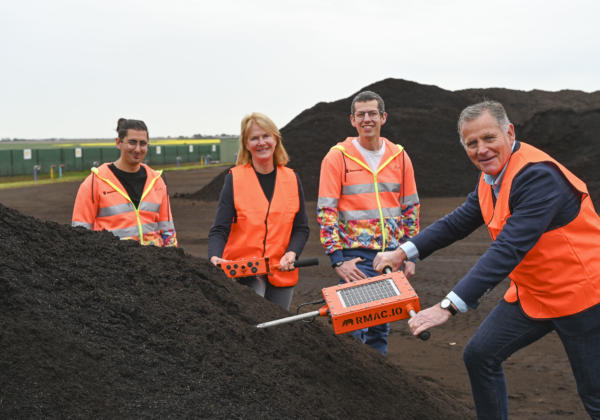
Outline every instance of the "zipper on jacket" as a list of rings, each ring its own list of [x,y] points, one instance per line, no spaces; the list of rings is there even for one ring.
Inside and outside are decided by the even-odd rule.
[[[265,219],[264,221],[265,225],[265,235],[263,239],[263,254],[262,256],[264,257],[266,253],[266,244],[268,233],[268,219],[270,211],[271,201],[269,201],[269,203]]]
[[[91,189],[91,193],[92,203],[94,203],[94,180],[95,174],[96,173],[92,172],[92,178]]]

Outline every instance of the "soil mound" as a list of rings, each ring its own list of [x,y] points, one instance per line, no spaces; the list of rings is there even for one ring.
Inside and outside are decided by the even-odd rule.
[[[205,260],[189,256],[183,250],[142,247],[131,241],[120,241],[109,233],[96,233],[30,218],[0,205],[0,341],[2,352],[0,363],[0,418],[308,418],[331,419],[344,418],[463,419],[471,413],[451,400],[440,385],[427,378],[414,378],[387,362],[375,352],[349,338],[334,336],[329,326],[321,322],[288,324],[285,328],[255,329],[255,323],[290,315],[219,273]]]
[[[598,212],[600,208],[600,171],[598,171],[598,164],[600,157],[600,108],[585,111],[565,110],[549,110],[535,114],[525,125],[516,127],[520,138],[550,154],[577,176],[587,183],[588,189]]]
[[[214,201],[218,200],[221,191],[223,187],[226,174],[230,171],[230,166],[214,178],[207,184],[197,191],[192,193],[175,193],[173,198],[179,198],[202,201]]]
[[[462,196],[473,190],[477,180],[477,172],[465,154],[456,132],[456,123],[460,112],[465,106],[486,99],[498,100],[504,104],[511,119],[517,127],[517,137],[542,147],[590,185],[594,185],[591,196],[599,196],[600,175],[591,173],[587,165],[600,149],[600,139],[592,129],[599,124],[600,91],[592,93],[569,90],[550,92],[537,90],[523,91],[495,88],[452,91],[399,79],[387,79],[362,88],[379,93],[385,100],[388,119],[382,130],[382,135],[405,147],[413,162],[419,195],[431,197]],[[349,122],[350,104],[356,92],[346,98],[330,103],[319,103],[301,113],[280,130],[291,159],[290,166],[300,175],[307,200],[316,200],[321,160],[332,146],[346,138],[357,134]],[[189,198],[218,199],[218,191],[211,185]],[[594,155],[582,156],[587,149],[593,151]]]

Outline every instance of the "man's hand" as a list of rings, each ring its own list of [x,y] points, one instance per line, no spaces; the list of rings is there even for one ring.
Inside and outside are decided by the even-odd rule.
[[[337,275],[346,283],[355,281],[367,278],[365,274],[361,271],[360,271],[356,265],[357,262],[362,261],[363,258],[357,257],[353,259],[346,261],[341,265],[334,268]]]
[[[402,249],[399,248],[393,251],[379,252],[376,256],[373,262],[373,266],[376,271],[382,273],[385,267],[391,267],[392,271],[398,271],[402,264],[407,259],[406,255]],[[414,272],[414,266],[413,268],[413,274]]]
[[[290,271],[295,269],[294,264],[296,260],[296,253],[292,251],[287,251],[280,260],[279,263],[279,271]]]
[[[407,279],[409,279],[415,274],[416,268],[416,264],[413,262],[409,261],[405,261],[404,267],[403,271]]]
[[[419,312],[412,318],[408,322],[409,327],[413,335],[417,336],[422,332],[436,326],[444,324],[452,315],[448,310],[441,308],[439,303],[435,305]]]

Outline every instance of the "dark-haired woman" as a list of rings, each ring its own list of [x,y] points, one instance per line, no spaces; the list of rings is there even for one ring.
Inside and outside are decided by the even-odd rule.
[[[309,230],[301,183],[294,171],[284,166],[289,160],[281,139],[281,134],[271,119],[263,114],[254,112],[242,119],[239,151],[236,165],[226,176],[219,200],[216,217],[209,234],[208,247],[208,257],[214,265],[230,260],[255,257],[269,257],[271,263],[280,265],[273,275],[241,278],[240,282],[250,287],[258,294],[286,309],[290,306],[294,287],[298,280],[298,272],[294,268],[294,262],[301,252],[308,238]]]
[[[144,245],[167,246],[177,246],[177,242],[166,184],[161,171],[155,171],[143,162],[149,147],[149,138],[147,126],[142,120],[120,118],[117,125],[116,147],[120,150],[120,156],[114,163],[105,163],[96,168],[91,168],[91,173],[80,186],[75,202],[71,226],[78,226],[97,231],[106,230],[123,239],[135,240]]]

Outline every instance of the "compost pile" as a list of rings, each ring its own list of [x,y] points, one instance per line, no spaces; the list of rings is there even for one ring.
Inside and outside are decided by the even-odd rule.
[[[553,92],[534,90],[528,92],[498,88],[452,91],[399,79],[387,79],[360,89],[375,91],[383,97],[388,115],[387,123],[382,127],[382,135],[404,146],[413,162],[419,195],[430,197],[463,196],[474,189],[477,179],[477,171],[469,160],[459,142],[455,126],[461,110],[470,104],[487,99],[497,100],[503,103],[511,120],[516,126],[517,138],[541,148],[566,166],[587,183],[593,197],[600,197],[600,172],[594,171],[595,163],[600,160],[600,91],[592,93],[568,90]],[[350,136],[357,136],[349,121],[351,101],[358,91],[345,98],[331,103],[319,103],[301,113],[280,130],[291,159],[289,166],[297,171],[303,183],[306,199],[316,200],[321,160],[332,146]],[[204,200],[217,200],[222,184],[223,175],[188,198]]]
[[[326,322],[296,323],[264,330],[255,329],[254,324],[290,314],[221,275],[205,260],[185,254],[182,250],[142,247],[131,241],[121,241],[107,232],[91,232],[28,217],[0,204],[0,341],[3,355],[0,359],[0,418],[318,418],[322,419],[357,418],[445,419],[469,417],[467,409],[456,404],[432,379],[411,377],[385,361],[378,353],[346,336],[335,336]]]

